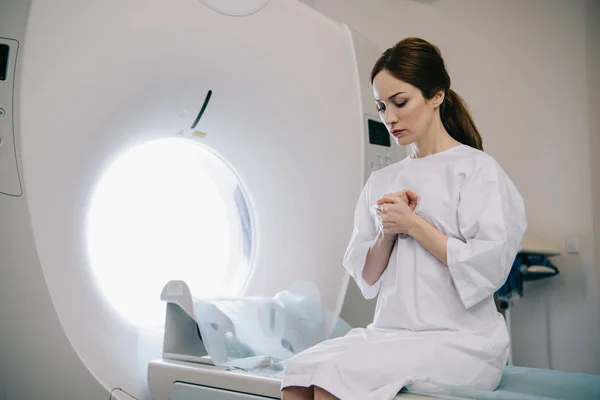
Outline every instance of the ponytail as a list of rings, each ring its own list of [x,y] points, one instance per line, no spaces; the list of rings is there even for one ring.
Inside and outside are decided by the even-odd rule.
[[[459,142],[479,150],[483,151],[482,137],[479,133],[471,116],[462,98],[452,89],[448,89],[444,100],[440,108],[440,116],[444,127],[453,138]]]

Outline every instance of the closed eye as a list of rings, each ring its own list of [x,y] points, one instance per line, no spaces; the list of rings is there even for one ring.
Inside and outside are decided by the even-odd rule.
[[[405,100],[401,102],[394,102],[392,103],[395,107],[400,108],[404,107],[408,101],[409,100]],[[386,110],[386,106],[382,104],[377,104],[376,108],[379,113],[384,113]]]

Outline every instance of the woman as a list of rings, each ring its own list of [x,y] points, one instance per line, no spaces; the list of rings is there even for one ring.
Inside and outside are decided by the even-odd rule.
[[[344,258],[344,266],[355,280],[366,298],[378,296],[374,320],[366,329],[353,329],[344,337],[326,341],[289,359],[286,365],[282,387],[284,400],[301,399],[384,400],[393,398],[406,385],[420,380],[439,385],[467,386],[494,391],[499,383],[508,356],[509,338],[505,321],[495,308],[493,294],[505,282],[526,230],[526,221],[523,200],[515,186],[495,160],[482,151],[482,140],[461,98],[450,87],[450,81],[440,51],[433,45],[419,38],[407,38],[385,52],[374,66],[371,77],[376,103],[380,116],[399,145],[412,147],[412,156],[373,173],[362,191],[356,208],[354,231]]]

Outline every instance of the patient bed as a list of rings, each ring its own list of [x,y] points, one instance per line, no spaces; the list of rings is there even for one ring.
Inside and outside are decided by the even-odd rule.
[[[497,391],[492,392],[462,387],[434,387],[416,384],[398,394],[395,400],[423,400],[427,399],[460,400],[472,399],[489,400],[600,400],[600,376],[560,371],[507,366]],[[239,371],[228,371],[224,368],[198,364],[190,362],[169,360],[158,360],[151,363],[149,373],[151,379],[159,374],[161,379],[168,379],[171,383],[165,386],[165,393],[153,393],[153,398],[169,398],[173,400],[199,400],[209,398],[213,400],[280,399],[280,380],[276,377],[259,376]],[[251,393],[241,391],[232,385],[244,388]]]
[[[410,388],[409,393],[441,399],[454,400],[462,399],[497,400],[600,400],[600,375],[595,375],[552,370],[507,366],[500,384],[496,391],[492,392],[460,387],[449,387],[439,388],[414,386]],[[401,394],[396,398],[403,399],[403,395]]]
[[[182,281],[173,281],[165,287],[161,297],[167,304],[167,314],[163,346],[163,358],[150,363],[148,369],[148,381],[153,399],[188,400],[199,400],[209,398],[213,400],[239,400],[280,399],[281,370],[246,371],[237,367],[214,365],[205,347],[199,331],[199,326],[194,316],[193,300],[188,287]],[[451,400],[478,399],[483,400],[600,400],[600,375],[595,375],[560,371],[507,366],[497,390],[492,392],[463,387],[446,387],[436,386],[423,382],[416,382],[397,395],[396,399],[401,400],[433,398]],[[176,291],[169,291],[169,285],[175,283],[181,287]]]

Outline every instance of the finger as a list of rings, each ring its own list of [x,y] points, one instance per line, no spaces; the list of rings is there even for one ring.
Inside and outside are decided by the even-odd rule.
[[[408,199],[409,199],[407,203],[413,210],[415,209],[418,202],[418,195],[415,193],[411,191],[408,191],[407,194]]]
[[[408,197],[409,201],[414,202],[412,201],[416,202],[418,198],[418,195],[415,193],[409,190],[406,191],[406,196]]]
[[[390,199],[398,198],[400,196],[404,194],[404,192],[392,192],[394,193],[389,193],[382,195],[378,201],[378,203],[382,203],[382,204],[391,202]]]
[[[403,191],[397,192],[396,192],[390,195],[394,196],[402,201],[408,202],[408,198],[404,189]]]
[[[385,199],[386,196],[390,196],[392,195],[387,195],[385,196],[384,196],[377,201],[377,204],[380,205],[384,204],[388,204],[391,202]]]
[[[389,204],[396,204],[400,202],[400,201],[397,197],[392,194],[387,194],[389,195],[384,195],[383,197],[379,199],[377,203],[381,205],[384,204],[388,203]]]

